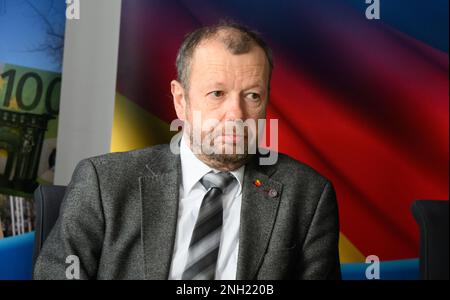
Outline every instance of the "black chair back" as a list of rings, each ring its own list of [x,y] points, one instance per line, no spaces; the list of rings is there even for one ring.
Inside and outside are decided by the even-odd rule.
[[[421,279],[444,279],[449,280],[449,202],[437,200],[418,200],[413,203],[411,209],[414,217],[420,228],[420,267]]]
[[[35,211],[36,215],[35,228],[35,237],[33,253],[33,266],[46,239],[54,226],[59,215],[60,207],[65,194],[66,188],[65,186],[46,185],[41,185],[34,191]]]

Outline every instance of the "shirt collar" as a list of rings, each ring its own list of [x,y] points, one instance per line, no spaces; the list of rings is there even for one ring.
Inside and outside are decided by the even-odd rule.
[[[212,168],[207,165],[195,156],[191,149],[187,146],[184,135],[183,136],[180,141],[180,155],[182,171],[182,177],[183,191],[185,196],[188,195],[196,183],[205,175],[211,171],[216,173],[221,171]],[[238,194],[241,193],[245,168],[245,164],[239,168],[235,170],[230,172],[237,180],[239,187]]]

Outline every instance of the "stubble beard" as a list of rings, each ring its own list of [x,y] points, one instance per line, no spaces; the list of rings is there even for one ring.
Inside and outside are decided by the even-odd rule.
[[[192,129],[192,122],[188,121],[184,130],[187,131],[188,145],[196,156],[200,160],[210,167],[222,171],[232,171],[237,169],[246,164],[250,160],[251,156],[248,150],[248,134],[245,135],[244,140],[238,147],[237,143],[229,144],[225,146],[222,140],[219,145],[216,146],[215,139],[223,133],[218,134],[217,132],[201,133],[201,140],[199,141],[194,136],[194,130],[201,130],[201,128]],[[225,152],[225,147],[232,147],[232,151]]]

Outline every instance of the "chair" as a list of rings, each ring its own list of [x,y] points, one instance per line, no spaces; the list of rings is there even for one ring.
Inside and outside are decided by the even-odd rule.
[[[34,236],[35,236],[34,232],[29,232],[21,235],[6,237],[0,240],[0,280],[28,280],[32,278],[32,260]]]
[[[419,259],[414,258],[412,259],[405,259],[386,261],[380,261],[380,280],[415,280],[419,279]],[[341,274],[343,280],[367,280],[366,274],[366,270],[369,265],[364,262],[359,263],[341,263]]]
[[[58,217],[62,200],[63,200],[65,194],[66,188],[65,186],[46,185],[41,185],[35,190],[34,194],[36,218],[35,235],[33,254],[33,267],[45,241],[54,225]]]
[[[449,202],[437,200],[417,200],[412,205],[411,210],[414,217],[420,228],[420,267],[421,279],[432,280],[438,279],[449,280]]]

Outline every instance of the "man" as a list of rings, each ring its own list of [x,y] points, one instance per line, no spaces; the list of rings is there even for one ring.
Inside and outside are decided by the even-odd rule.
[[[335,194],[331,183],[309,167],[280,153],[275,164],[260,165],[260,155],[250,153],[251,140],[255,140],[256,133],[247,127],[244,131],[237,130],[242,121],[264,119],[268,101],[272,62],[271,50],[256,33],[238,25],[224,24],[199,29],[186,37],[178,53],[177,62],[178,80],[170,83],[177,117],[185,122],[183,137],[175,143],[179,148],[179,154],[166,144],[125,153],[109,154],[80,161],[75,171],[62,205],[61,214],[43,248],[35,266],[34,275],[37,279],[66,278],[67,256],[74,255],[79,259],[79,278],[121,279],[340,279],[338,248],[339,225]],[[236,127],[231,132],[227,130],[229,123]]]

